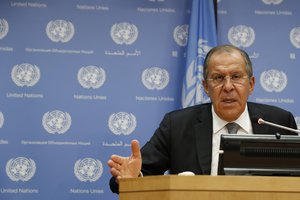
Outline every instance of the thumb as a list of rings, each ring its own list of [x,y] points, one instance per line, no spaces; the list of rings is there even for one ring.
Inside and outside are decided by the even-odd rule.
[[[141,159],[140,145],[138,141],[139,140],[133,140],[132,139],[131,144],[132,157],[135,158]]]

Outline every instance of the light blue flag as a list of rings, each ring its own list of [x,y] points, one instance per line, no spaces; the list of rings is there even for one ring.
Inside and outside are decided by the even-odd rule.
[[[187,54],[186,69],[185,76],[183,81],[182,98],[182,106],[183,108],[194,105],[203,103],[211,101],[205,93],[204,89],[202,85],[203,69],[203,62],[206,55],[209,50],[213,47],[217,45],[217,38],[215,17],[214,10],[213,0],[193,0],[189,31],[188,45],[187,50]]]

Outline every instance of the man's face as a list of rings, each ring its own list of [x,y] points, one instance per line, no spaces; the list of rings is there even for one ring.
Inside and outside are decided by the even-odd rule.
[[[248,97],[253,91],[254,87],[255,81],[254,77],[248,77],[246,69],[246,64],[241,54],[237,51],[229,52],[217,52],[212,55],[207,69],[208,73],[207,80],[203,80],[203,85],[206,92],[211,99],[215,111],[218,116],[222,119],[226,121],[233,121],[237,119],[242,113],[245,109]],[[217,83],[217,79],[221,79],[225,77],[222,83]]]

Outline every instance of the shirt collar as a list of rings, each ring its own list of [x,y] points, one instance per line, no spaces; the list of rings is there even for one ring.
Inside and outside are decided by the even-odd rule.
[[[247,133],[252,133],[252,127],[249,115],[247,104],[246,103],[245,109],[238,119],[232,122],[238,123],[237,124]],[[228,122],[220,118],[216,113],[213,106],[212,107],[213,125],[213,133],[216,133],[220,131]]]

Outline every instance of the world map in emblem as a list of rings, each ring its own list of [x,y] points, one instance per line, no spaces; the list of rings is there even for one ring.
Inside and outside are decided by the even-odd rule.
[[[144,70],[142,74],[142,82],[147,89],[152,90],[156,89],[157,90],[161,90],[165,88],[168,85],[169,81],[169,73],[164,69],[157,67],[152,67]]]
[[[188,29],[189,27],[186,23],[185,25],[181,25],[176,27],[173,32],[173,37],[176,43],[180,46],[185,46],[187,45],[188,37]]]
[[[113,40],[116,44],[122,45],[123,44],[130,45],[134,43],[138,37],[138,31],[137,27],[133,24],[132,24],[124,22],[122,23],[114,24],[111,28],[111,36]]]
[[[60,42],[64,43],[70,41],[74,35],[75,31],[74,25],[70,22],[65,20],[54,20],[56,21],[51,21],[47,24],[46,31],[47,35],[51,41],[56,42]]]
[[[299,48],[300,48],[300,27],[295,27],[297,28],[293,28],[290,32],[290,40],[294,47]]]
[[[114,133],[116,135],[121,135],[121,134],[125,135],[129,135],[130,134],[135,130],[137,123],[136,118],[133,114],[124,112],[120,112],[118,113],[114,113],[110,115],[108,122],[109,128],[113,134]]]
[[[7,34],[9,30],[9,25],[7,21],[5,19],[1,18],[0,21],[0,40],[4,38]]]
[[[201,38],[199,38],[198,43],[198,57],[200,57],[205,58],[207,53],[209,52],[212,47],[208,45],[208,41]]]
[[[64,133],[70,128],[71,124],[71,117],[68,112],[64,112],[57,110],[53,110],[55,111],[47,112],[43,115],[42,123],[44,128],[48,133],[55,134],[55,133],[62,134]]]
[[[102,163],[98,160],[91,158],[85,158],[81,160],[77,160],[74,166],[74,173],[75,175],[80,181],[85,182],[89,181],[90,182],[94,182],[98,180],[101,176],[103,172],[103,167]]]
[[[14,159],[13,158],[8,161],[6,165],[6,173],[9,178],[13,181],[27,181],[31,179],[34,175],[36,171],[36,165],[34,161],[32,159],[23,157],[19,157]]]
[[[278,4],[282,3],[283,0],[262,0],[264,3],[269,5],[270,4],[278,5]]]
[[[11,72],[11,77],[13,81],[17,86],[21,87],[25,86],[30,87],[34,86],[39,80],[40,78],[40,71],[38,66],[26,63],[23,64],[14,66]]]
[[[4,124],[4,116],[2,112],[0,112],[0,128],[2,128]]]
[[[243,25],[237,25],[239,26],[232,27],[229,29],[228,34],[228,39],[230,43],[238,47],[248,47],[252,45],[255,39],[255,34],[254,30],[250,27]]]
[[[266,71],[265,71],[261,73],[260,77],[260,81],[261,85],[265,91],[270,92],[282,92],[287,85],[287,81],[288,82],[286,74],[284,72],[273,69],[270,70]]]
[[[104,70],[100,67],[92,66],[89,66],[85,67],[81,67],[79,71],[78,72],[77,77],[80,84],[83,88],[87,88],[87,89],[91,88],[96,89],[101,87],[104,83],[106,79],[106,74]]]

